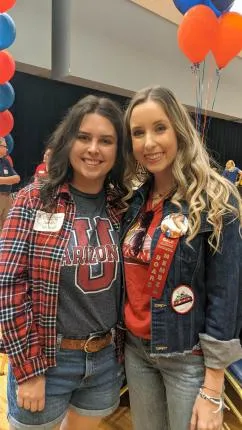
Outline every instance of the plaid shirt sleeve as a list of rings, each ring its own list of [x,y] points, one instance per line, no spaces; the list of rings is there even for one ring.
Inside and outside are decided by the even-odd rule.
[[[2,230],[0,241],[0,318],[4,350],[8,355],[16,380],[20,383],[27,379],[37,375],[43,374],[47,368],[46,359],[42,353],[35,324],[33,320],[32,306],[30,288],[28,277],[28,264],[30,256],[29,243],[29,239],[33,224],[33,210],[27,197],[28,193],[26,190],[22,190],[18,195]]]

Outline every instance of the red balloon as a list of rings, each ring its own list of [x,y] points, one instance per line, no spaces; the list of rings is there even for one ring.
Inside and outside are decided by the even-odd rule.
[[[213,44],[212,48],[212,52],[214,56],[217,65],[219,69],[225,67],[242,49],[242,17],[239,13],[233,12],[229,12],[224,14],[219,18],[219,22],[218,31]]]
[[[4,137],[10,133],[12,129],[14,124],[14,120],[12,115],[10,111],[8,110],[3,111],[5,112],[0,112],[0,136]]]
[[[218,28],[218,19],[212,9],[207,6],[201,5],[197,5],[188,10],[188,11],[184,16],[178,30],[178,45],[181,50],[189,59],[193,63],[199,63],[204,60],[204,59],[210,50]]]
[[[15,5],[16,1],[17,0],[0,0],[0,13],[6,12],[6,11],[10,9]]]
[[[0,51],[0,84],[3,84],[10,80],[13,76],[16,68],[15,61],[12,56],[8,51]]]

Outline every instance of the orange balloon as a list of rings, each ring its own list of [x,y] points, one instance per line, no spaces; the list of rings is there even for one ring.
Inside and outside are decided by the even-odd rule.
[[[197,5],[188,10],[188,11],[184,16],[178,30],[178,45],[181,50],[189,59],[193,63],[199,63],[204,60],[204,59],[210,50],[218,28],[218,20],[214,12],[207,6],[201,5]]]
[[[16,2],[16,0],[0,0],[0,11],[1,13],[5,12],[14,6]]]
[[[213,44],[212,48],[212,52],[219,70],[220,69],[226,66],[242,49],[242,17],[239,13],[233,12],[228,12],[221,16],[219,19],[218,31]]]

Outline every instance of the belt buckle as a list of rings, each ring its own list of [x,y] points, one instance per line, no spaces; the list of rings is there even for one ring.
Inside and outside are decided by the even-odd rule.
[[[92,335],[86,340],[83,350],[84,348],[84,352],[88,353],[91,351],[88,351],[88,346],[89,342],[95,339],[99,339],[102,337],[98,335]]]

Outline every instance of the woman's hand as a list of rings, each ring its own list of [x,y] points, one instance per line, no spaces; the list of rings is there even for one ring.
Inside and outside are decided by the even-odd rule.
[[[216,413],[212,413],[219,407],[208,400],[206,400],[198,396],[196,400],[194,405],[193,410],[190,426],[190,430],[222,430],[223,415],[222,410]]]
[[[42,411],[45,406],[45,378],[44,374],[39,376],[36,376],[22,383],[18,386],[17,393],[17,403],[19,407],[23,408],[32,412]]]

